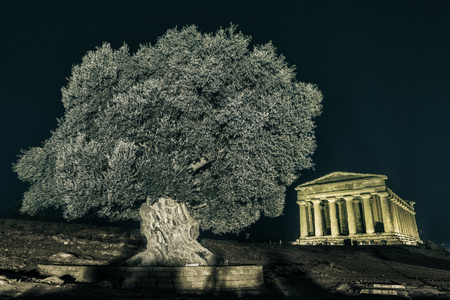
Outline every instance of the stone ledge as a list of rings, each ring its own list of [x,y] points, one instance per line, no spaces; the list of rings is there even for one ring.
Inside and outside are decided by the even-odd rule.
[[[215,289],[219,288],[230,289],[238,288],[240,289],[260,287],[263,283],[263,270],[262,266],[209,266],[187,267],[125,267],[103,266],[44,265],[38,265],[37,268],[40,274],[45,275],[54,275],[59,277],[67,275],[73,277],[77,282],[92,283],[109,280],[114,286],[128,288],[138,287],[153,288],[175,288],[183,290],[192,290]]]

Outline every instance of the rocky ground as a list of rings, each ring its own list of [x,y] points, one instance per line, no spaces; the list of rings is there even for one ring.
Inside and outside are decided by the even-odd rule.
[[[298,246],[203,239],[201,243],[230,264],[252,264],[263,265],[265,283],[263,287],[251,290],[213,291],[205,292],[161,291],[138,289],[122,289],[113,287],[110,283],[87,284],[68,282],[63,279],[42,276],[35,271],[37,264],[53,264],[100,265],[117,264],[145,248],[145,242],[137,230],[112,227],[103,227],[75,224],[30,221],[7,219],[0,219],[0,299],[31,299],[36,298],[59,299],[206,299],[232,299],[236,298],[267,299],[450,299],[450,253],[432,244],[419,247],[397,246],[351,246],[347,247],[313,246]],[[379,293],[381,292],[389,295],[373,295],[364,292]],[[375,288],[374,284],[382,284],[381,288]]]

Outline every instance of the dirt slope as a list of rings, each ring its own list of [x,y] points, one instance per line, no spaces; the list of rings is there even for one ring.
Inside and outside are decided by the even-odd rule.
[[[42,222],[6,219],[0,219],[0,299],[25,298],[90,298],[107,297],[111,299],[159,298],[182,299],[236,298],[275,299],[284,298],[307,299],[352,299],[356,297],[366,299],[380,299],[399,298],[426,299],[431,298],[450,299],[450,253],[439,249],[432,250],[425,247],[389,246],[344,247],[279,245],[258,243],[247,243],[207,239],[201,240],[202,244],[231,265],[238,264],[255,264],[264,266],[265,286],[257,290],[237,291],[216,291],[212,293],[188,293],[181,291],[158,291],[126,290],[114,288],[107,282],[91,285],[63,282],[56,279],[45,279],[34,271],[37,264],[60,264],[97,265],[117,264],[138,252],[145,247],[145,243],[138,230],[133,230],[114,227],[100,227],[76,224]],[[361,291],[366,288],[372,288],[374,284],[403,285],[397,296],[362,295]]]

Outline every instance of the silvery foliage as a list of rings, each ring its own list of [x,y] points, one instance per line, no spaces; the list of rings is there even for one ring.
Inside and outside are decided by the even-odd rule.
[[[72,74],[62,91],[65,114],[52,136],[41,145],[23,152],[14,168],[21,179],[30,183],[30,188],[24,195],[22,212],[33,214],[44,208],[54,207],[63,209],[65,218],[74,219],[91,212],[114,219],[138,219],[138,209],[147,197],[155,201],[161,197],[169,197],[187,205],[193,217],[200,221],[202,229],[211,229],[217,233],[238,231],[259,219],[261,212],[270,217],[279,216],[283,210],[285,188],[297,178],[300,170],[312,167],[311,156],[315,150],[314,125],[313,118],[320,114],[322,95],[315,85],[295,81],[295,68],[289,66],[271,43],[250,48],[250,37],[242,35],[233,25],[212,34],[201,34],[195,26],[170,30],[153,45],[144,45],[134,54],[130,54],[126,45],[115,51],[106,43],[94,51],[88,52],[80,64],[73,67]]]

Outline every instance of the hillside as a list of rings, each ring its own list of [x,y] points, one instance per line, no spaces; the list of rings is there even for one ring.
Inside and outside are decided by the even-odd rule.
[[[304,299],[361,299],[383,299],[396,298],[427,299],[431,298],[450,299],[450,253],[436,247],[380,246],[337,247],[323,246],[299,246],[204,239],[200,242],[231,265],[242,264],[252,264],[263,265],[265,283],[263,287],[255,290],[239,291],[216,291],[212,293],[190,293],[179,291],[126,290],[113,287],[107,282],[96,284],[82,284],[45,278],[35,272],[36,264],[57,264],[98,265],[117,264],[136,253],[145,247],[145,242],[137,230],[114,227],[101,227],[77,224],[42,222],[7,219],[0,219],[0,299],[25,298],[89,298],[107,297],[113,299],[157,298],[180,299],[236,298],[273,299],[285,298]],[[396,296],[361,295],[361,290],[373,287],[373,284],[403,285]]]

